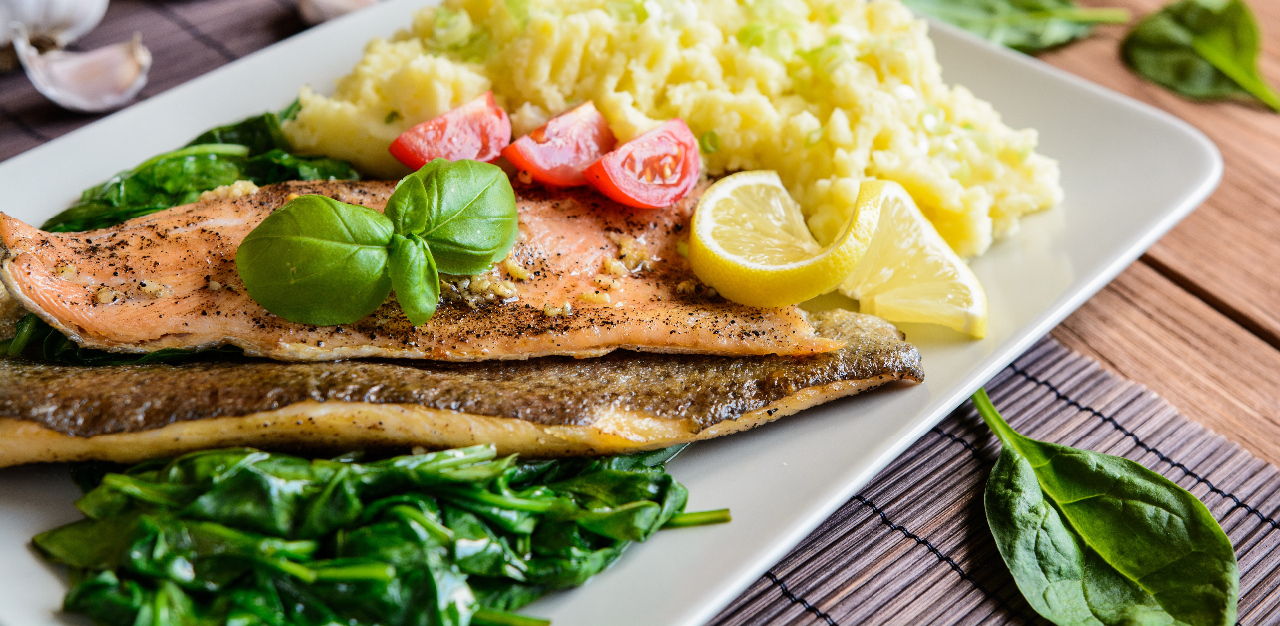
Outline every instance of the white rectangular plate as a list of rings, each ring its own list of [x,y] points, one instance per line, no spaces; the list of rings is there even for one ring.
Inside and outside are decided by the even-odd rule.
[[[665,532],[632,550],[613,568],[582,588],[547,598],[529,607],[527,613],[552,618],[557,626],[701,624],[708,620],[929,428],[1104,285],[1206,197],[1218,183],[1222,166],[1217,150],[1202,134],[1168,115],[1016,53],[996,47],[952,29],[934,25],[933,38],[948,81],[965,85],[995,106],[1012,126],[1038,128],[1043,153],[1060,160],[1067,199],[1060,207],[1026,219],[1021,231],[972,263],[990,299],[990,336],[979,342],[923,327],[905,326],[906,337],[921,349],[927,377],[922,385],[893,388],[825,405],[753,431],[694,446],[671,463],[670,470],[691,492],[690,510],[730,507],[735,521],[727,525]],[[81,190],[151,156],[178,147],[203,130],[288,104],[304,82],[326,90],[358,60],[365,42],[409,24],[411,12],[430,0],[395,0],[308,31],[0,164],[0,210],[36,224],[68,205]],[[35,626],[84,622],[57,613],[66,586],[57,570],[41,562],[28,545],[31,535],[80,517],[71,504],[78,494],[61,465],[0,470],[0,625]]]

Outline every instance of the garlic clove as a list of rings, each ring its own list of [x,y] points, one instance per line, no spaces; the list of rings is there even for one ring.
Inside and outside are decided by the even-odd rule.
[[[108,6],[108,0],[0,0],[0,47],[10,43],[11,30],[6,26],[16,21],[24,26],[31,37],[50,39],[59,49],[77,40],[98,25],[103,18]]]
[[[133,99],[146,84],[148,71],[152,60],[149,50],[141,44],[139,34],[130,41],[81,53],[56,50],[40,54],[29,42],[26,30],[21,24],[15,24],[13,42],[20,61],[28,77],[39,92],[64,108],[86,112],[100,112],[120,108]]]
[[[310,25],[315,25],[341,16],[376,3],[379,0],[298,0],[298,11],[304,22]]]

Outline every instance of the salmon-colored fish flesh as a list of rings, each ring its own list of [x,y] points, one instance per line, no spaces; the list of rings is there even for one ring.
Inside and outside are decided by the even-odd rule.
[[[455,279],[441,286],[445,296],[433,320],[415,329],[392,299],[367,318],[350,325],[318,327],[289,322],[268,312],[251,300],[238,277],[234,260],[238,244],[259,223],[294,194],[319,194],[381,211],[394,186],[390,181],[284,182],[240,198],[199,202],[134,219],[115,227],[83,233],[47,233],[0,213],[0,243],[4,244],[0,281],[26,309],[35,313],[85,347],[132,352],[235,345],[251,355],[287,360],[326,360],[356,357],[386,357],[452,360],[519,359],[548,355],[597,356],[616,349],[736,355],[771,354],[797,355],[837,350],[843,343],[818,336],[798,308],[758,309],[726,302],[697,281],[679,250],[697,200],[695,193],[670,209],[640,212],[616,204],[589,190],[554,190],[517,185],[521,237],[509,257],[482,279]]]

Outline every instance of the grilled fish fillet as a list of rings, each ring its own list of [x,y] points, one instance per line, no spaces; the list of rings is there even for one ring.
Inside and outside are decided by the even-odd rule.
[[[622,207],[593,192],[517,186],[521,240],[487,282],[511,279],[518,295],[501,301],[476,295],[477,281],[440,305],[435,317],[422,327],[412,327],[393,299],[369,317],[347,326],[317,327],[292,323],[267,312],[249,298],[236,272],[234,257],[241,239],[293,194],[319,194],[381,211],[393,187],[393,182],[285,182],[241,198],[199,202],[131,220],[116,227],[84,233],[47,233],[0,213],[0,281],[24,308],[36,313],[82,346],[125,352],[147,352],[165,348],[203,348],[231,344],[254,356],[303,361],[367,357],[455,360],[522,359],[546,355],[597,356],[619,348],[643,351],[737,355],[818,353],[839,348],[840,342],[817,336],[797,307],[764,310],[733,304],[709,292],[698,283],[678,249],[697,201],[696,194],[662,211],[639,211]]]
[[[890,324],[876,317],[833,309],[812,316],[820,336],[845,343],[840,350],[808,356],[725,356],[616,353],[596,359],[547,358],[519,361],[448,363],[427,361],[286,363],[259,360],[137,366],[68,367],[12,359],[0,360],[0,467],[45,461],[102,460],[132,462],[218,446],[344,450],[367,448],[444,448],[494,442],[502,454],[517,452],[532,457],[626,453],[716,437],[751,428],[824,402],[899,380],[922,381],[919,352]]]

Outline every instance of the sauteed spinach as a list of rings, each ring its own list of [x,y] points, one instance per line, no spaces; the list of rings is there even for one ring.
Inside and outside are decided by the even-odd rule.
[[[260,185],[296,180],[359,179],[358,173],[345,161],[326,158],[310,158],[294,155],[280,128],[280,115],[270,112],[234,124],[213,129],[202,134],[184,148],[156,156],[141,164],[83,192],[79,202],[44,223],[42,229],[53,232],[82,231],[108,227],[130,219],[197,200],[202,192],[240,180],[248,180]],[[292,106],[281,114],[287,114],[295,110]]]
[[[0,357],[23,357],[70,365],[108,365],[174,363],[186,361],[195,358],[234,358],[243,357],[243,351],[233,347],[222,347],[199,350],[187,350],[168,348],[146,353],[125,353],[83,348],[34,314],[27,313],[15,325],[15,336],[0,342]]]
[[[79,472],[76,479],[93,487],[75,504],[88,518],[35,536],[34,544],[46,558],[70,567],[72,584],[63,606],[107,626],[235,624],[239,626],[403,625],[536,625],[548,622],[510,613],[554,589],[578,586],[616,561],[631,542],[646,540],[660,528],[729,521],[728,510],[683,514],[688,492],[662,468],[682,447],[628,456],[520,462],[513,456],[498,458],[490,445],[361,462],[351,456],[315,461],[249,449],[199,451],[168,462],[147,462],[112,473]]]
[[[986,516],[999,551],[1027,602],[1041,615],[1059,625],[1179,624],[1209,626],[1234,624],[1237,610],[1239,571],[1231,542],[1206,507],[1193,495],[1157,473],[1127,459],[1030,439],[1015,432],[1000,415],[983,389],[972,396],[977,412],[1002,442],[1002,450],[988,480],[985,493]]]

